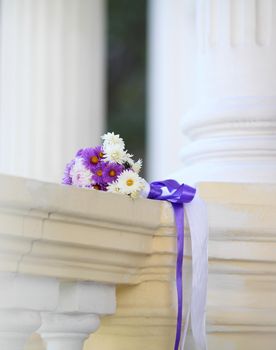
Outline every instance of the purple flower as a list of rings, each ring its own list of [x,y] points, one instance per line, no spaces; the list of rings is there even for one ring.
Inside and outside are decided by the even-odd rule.
[[[107,186],[104,184],[96,184],[92,185],[92,188],[96,190],[105,191],[107,191]]]
[[[104,182],[107,183],[111,183],[117,179],[117,178],[124,169],[125,168],[121,165],[116,163],[106,163],[106,165],[103,171]]]
[[[94,148],[87,148],[83,149],[81,153],[81,158],[82,156],[84,166],[88,169],[92,171],[94,171],[97,166],[102,162],[104,155],[102,146],[98,146]]]
[[[62,180],[62,184],[68,185],[72,185],[72,178],[70,174],[71,170],[75,163],[75,159],[71,160],[66,166],[64,171],[64,175]]]
[[[93,174],[92,178],[95,182],[97,184],[101,184],[101,185],[105,183],[104,174],[104,170],[106,166],[107,166],[105,162],[100,162],[93,170]]]
[[[82,155],[83,149],[79,149],[81,150],[77,150],[79,151],[77,152],[75,157],[81,157]]]

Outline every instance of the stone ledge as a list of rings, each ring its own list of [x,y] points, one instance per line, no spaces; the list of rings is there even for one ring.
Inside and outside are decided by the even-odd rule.
[[[170,227],[172,238],[174,234],[174,227],[172,217],[169,223],[161,221],[161,213],[167,207],[168,216],[172,215],[168,204],[142,199],[134,201],[129,198],[113,194],[81,189],[10,176],[0,175],[0,239],[1,243],[0,254],[0,271],[16,272],[74,280],[90,280],[109,283],[137,283],[140,278],[140,272],[144,271],[146,258],[151,256],[154,250],[153,237],[157,231]],[[164,275],[167,271],[160,271],[157,275]],[[143,273],[148,277],[148,272]]]
[[[168,203],[142,199],[134,201],[122,196],[68,187],[0,175],[0,270],[52,277],[69,280],[88,280],[122,285],[118,289],[118,309],[117,314],[104,320],[101,334],[137,333],[147,331],[154,333],[154,328],[162,326],[167,333],[173,332],[175,323],[175,305],[172,301],[174,293],[175,257],[175,232],[172,209]],[[276,186],[247,184],[203,183],[199,185],[200,194],[207,201],[210,228],[209,253],[208,332],[211,334],[259,329],[268,331],[276,325],[276,319],[271,316],[270,306],[276,306],[273,298],[275,286],[276,262],[274,251],[276,240],[276,224],[275,220],[276,204]],[[187,228],[185,250],[185,274],[190,274],[190,236]],[[229,308],[224,310],[224,300],[219,297],[224,293],[227,297]],[[156,293],[164,294],[164,299],[156,299]],[[158,301],[158,307],[151,306],[154,300]],[[141,328],[146,319],[147,327]],[[139,298],[143,304],[135,304]],[[243,322],[238,323],[241,316]]]

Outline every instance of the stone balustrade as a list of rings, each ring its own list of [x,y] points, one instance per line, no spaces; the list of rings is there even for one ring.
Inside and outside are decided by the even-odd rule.
[[[26,341],[36,331],[44,341],[47,350],[65,349],[78,350],[82,349],[84,340],[99,327],[101,316],[115,313],[115,285],[133,285],[152,278],[156,271],[151,267],[152,263],[146,264],[147,259],[152,256],[153,238],[160,224],[161,208],[159,203],[146,200],[136,201],[121,196],[80,189],[9,176],[2,175],[0,189],[0,303],[0,346],[6,350],[22,350]],[[42,346],[38,341],[36,349]],[[32,348],[31,342],[27,347]]]
[[[111,349],[116,350],[166,350],[172,348],[175,333],[176,311],[174,279],[175,273],[175,230],[172,210],[168,203],[141,199],[133,201],[129,198],[112,194],[79,189],[14,177],[0,175],[0,348],[6,350],[58,350],[62,349],[77,350]],[[275,232],[276,186],[258,184],[202,183],[198,189],[208,205],[210,233],[209,244],[209,279],[207,309],[207,327],[209,348],[213,350],[246,349],[259,350],[261,346],[269,350],[274,350],[276,321],[275,310],[276,275]],[[189,231],[187,227],[186,233],[184,271],[185,285],[185,311],[189,302],[191,268]],[[190,334],[187,340],[187,349],[194,349]]]

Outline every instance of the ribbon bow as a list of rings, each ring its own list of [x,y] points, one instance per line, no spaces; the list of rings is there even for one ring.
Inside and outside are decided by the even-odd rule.
[[[204,204],[197,196],[197,208],[188,211],[190,205],[186,207],[189,222],[192,244],[193,274],[191,312],[192,326],[192,330],[195,341],[201,350],[207,350],[205,335],[205,309],[207,289],[208,262],[207,253],[207,241],[208,233],[207,216]],[[148,198],[158,200],[165,200],[170,202],[173,208],[177,232],[177,252],[176,275],[177,298],[178,302],[177,321],[174,350],[178,350],[181,338],[183,305],[183,275],[182,271],[184,250],[184,205],[193,201],[196,194],[196,189],[184,184],[180,184],[176,181],[171,179],[169,180],[159,181],[151,183]],[[187,312],[187,318],[182,343],[182,349],[184,348],[185,340],[188,324],[190,311]],[[201,237],[199,232],[193,232],[199,229],[198,224],[199,220],[203,221],[203,226],[201,226]],[[200,215],[201,218],[196,217],[195,214]]]

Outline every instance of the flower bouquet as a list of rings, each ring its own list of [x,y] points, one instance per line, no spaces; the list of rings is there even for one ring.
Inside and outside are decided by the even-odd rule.
[[[117,193],[128,195],[132,198],[143,196],[143,192],[147,185],[146,181],[138,175],[143,165],[141,159],[135,162],[132,155],[125,149],[125,144],[122,138],[118,135],[109,132],[102,136],[103,144],[98,146],[81,149],[78,151],[74,159],[69,162],[66,166],[62,183],[68,185],[72,185],[78,187]]]

